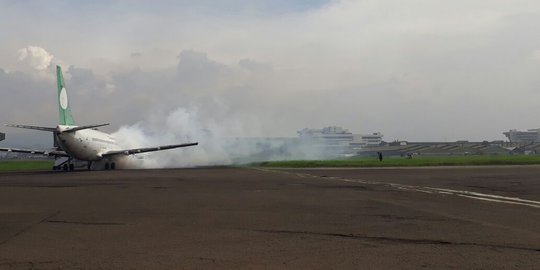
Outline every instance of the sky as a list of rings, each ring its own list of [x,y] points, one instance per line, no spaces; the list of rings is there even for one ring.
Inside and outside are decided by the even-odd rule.
[[[191,115],[197,129],[216,130],[225,137],[294,137],[299,129],[337,125],[356,133],[383,132],[385,141],[402,140],[414,141],[499,140],[505,139],[501,132],[511,129],[539,128],[540,87],[540,2],[531,0],[464,0],[444,1],[422,0],[326,0],[137,1],[25,1],[3,0],[0,6],[0,122],[52,126],[58,123],[54,65],[62,65],[75,122],[80,125],[112,123],[105,131],[113,132],[123,127],[142,125],[159,129],[159,123],[179,110]],[[14,143],[31,138],[35,144],[50,140],[50,136],[0,127]]]

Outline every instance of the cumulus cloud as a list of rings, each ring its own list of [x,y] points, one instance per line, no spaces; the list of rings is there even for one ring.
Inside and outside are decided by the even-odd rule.
[[[50,65],[54,56],[41,47],[35,46],[28,46],[18,50],[18,60],[29,66],[29,67],[38,71],[43,71],[47,69]]]

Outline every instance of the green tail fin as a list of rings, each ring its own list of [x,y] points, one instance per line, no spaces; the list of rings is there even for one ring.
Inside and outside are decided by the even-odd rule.
[[[64,125],[73,126],[74,123],[69,105],[67,94],[61,68],[60,66],[56,66],[57,78],[58,97],[59,105],[59,124]]]

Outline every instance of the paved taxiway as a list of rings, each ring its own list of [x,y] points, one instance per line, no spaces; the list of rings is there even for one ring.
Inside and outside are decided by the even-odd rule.
[[[498,167],[405,169],[297,169],[285,170],[222,168],[55,173],[45,172],[0,174],[0,269],[223,269],[228,268],[277,269],[538,269],[540,262],[540,166],[513,167]]]

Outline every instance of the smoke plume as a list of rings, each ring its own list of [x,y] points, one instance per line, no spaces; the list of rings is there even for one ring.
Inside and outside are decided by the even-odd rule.
[[[194,109],[179,108],[164,116],[154,115],[148,119],[129,126],[123,126],[113,135],[122,148],[134,148],[173,144],[199,142],[198,146],[155,152],[137,156],[133,166],[141,168],[153,168],[186,167],[243,164],[257,161],[299,159],[316,159],[325,158],[324,154],[296,138],[244,138],[242,124],[233,120],[223,122],[219,122],[208,119],[203,119],[198,111]]]

